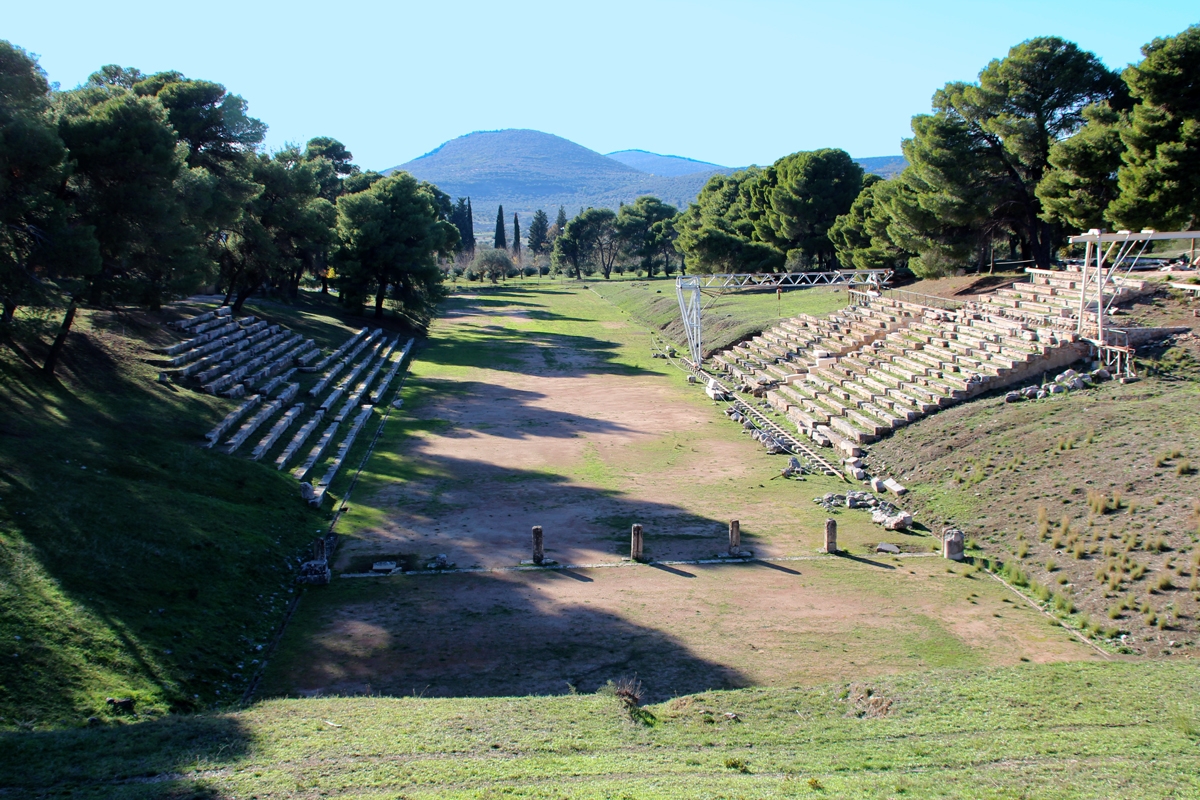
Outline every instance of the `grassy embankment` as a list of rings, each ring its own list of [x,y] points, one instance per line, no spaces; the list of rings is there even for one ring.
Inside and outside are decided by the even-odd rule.
[[[787,797],[942,798],[1129,798],[1196,797],[1200,791],[1195,765],[1200,729],[1197,669],[1189,664],[1023,665],[1004,669],[935,671],[801,689],[757,689],[703,693],[632,710],[611,694],[489,699],[342,698],[269,701],[238,713],[177,717],[131,726],[4,736],[0,780],[8,798],[42,797],[48,792],[76,797],[131,798],[165,797],[546,798],[763,798]]]
[[[812,287],[787,290],[779,297],[773,292],[731,292],[716,298],[705,295],[702,322],[703,350],[708,354],[755,335],[780,321],[802,313],[817,316],[824,316],[845,306],[848,298],[844,288]],[[686,335],[683,329],[673,280],[659,279],[652,281],[588,281],[589,287],[624,311],[640,324],[661,332],[664,337],[686,349]]]
[[[873,447],[868,461],[878,472],[895,475],[912,490],[910,503],[932,528],[950,524],[962,528],[985,556],[1007,563],[1009,576],[1031,595],[1096,638],[1130,653],[1196,652],[1200,611],[1200,482],[1194,465],[1200,465],[1200,424],[1194,412],[1200,402],[1200,385],[1196,381],[1150,378],[1131,385],[1107,384],[1093,390],[1008,406],[998,397],[980,399],[913,424]]]
[[[235,403],[155,381],[162,360],[150,348],[178,340],[159,324],[173,313],[83,311],[68,344],[58,379],[47,382],[29,363],[39,360],[54,329],[38,330],[35,320],[22,320],[15,344],[0,351],[0,559],[0,728],[80,724],[89,716],[109,717],[106,696],[133,697],[142,716],[207,707],[239,698],[294,591],[295,558],[327,523],[328,514],[310,510],[299,501],[294,480],[265,459],[258,464],[201,447],[203,436]],[[261,306],[249,310],[331,346],[339,343],[364,320],[345,321],[334,305],[312,300],[295,307]]]

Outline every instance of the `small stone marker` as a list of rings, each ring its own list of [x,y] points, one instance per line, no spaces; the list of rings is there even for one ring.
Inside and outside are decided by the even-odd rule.
[[[535,565],[541,565],[544,559],[543,534],[543,529],[541,525],[532,527],[532,560]]]
[[[944,558],[957,561],[964,561],[964,535],[962,531],[957,529],[947,529],[943,534],[943,554]]]
[[[634,561],[642,561],[644,548],[643,533],[643,526],[640,524],[633,524],[631,534],[631,553],[630,558]]]
[[[836,520],[830,518],[825,521],[824,538],[824,553],[834,554],[838,552],[837,541],[837,525]]]
[[[877,553],[899,554],[901,552],[899,547],[894,544],[888,543],[879,543],[876,548]]]
[[[740,520],[730,520],[728,532],[729,540],[729,551],[730,555],[734,555],[740,551]]]
[[[888,478],[882,482],[886,488],[897,496],[901,496],[907,493],[907,489],[894,479]]]

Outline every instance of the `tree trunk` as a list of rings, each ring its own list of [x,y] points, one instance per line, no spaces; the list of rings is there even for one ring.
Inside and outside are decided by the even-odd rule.
[[[49,377],[53,377],[58,359],[65,345],[77,311],[77,298],[73,295],[59,331],[42,368],[43,373]]]
[[[376,295],[375,302],[375,310],[374,315],[375,319],[382,319],[384,315],[383,310],[384,301],[386,297],[387,285],[385,282],[380,282]]]
[[[255,287],[252,286],[241,289],[237,293],[236,299],[231,308],[233,315],[237,315],[241,314],[244,303],[254,294]]]
[[[8,326],[13,322],[18,305],[9,298],[4,298],[2,316],[0,316],[0,325]]]
[[[322,271],[321,280],[322,281],[321,294],[326,297],[329,293],[329,288],[328,277],[326,273]]]

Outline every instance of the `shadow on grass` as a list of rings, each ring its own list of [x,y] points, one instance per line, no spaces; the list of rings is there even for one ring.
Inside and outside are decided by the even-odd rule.
[[[57,796],[119,798],[165,797],[204,800],[225,797],[204,781],[185,776],[192,771],[230,767],[249,755],[252,737],[232,715],[209,716],[175,716],[148,721],[91,728],[45,732],[0,734],[0,749],[5,753],[0,762],[0,786],[5,796],[30,797]]]

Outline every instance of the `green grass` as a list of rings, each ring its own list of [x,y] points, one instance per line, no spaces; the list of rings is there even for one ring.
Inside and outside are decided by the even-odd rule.
[[[996,798],[1193,797],[1200,792],[1194,765],[1200,727],[1197,669],[1189,664],[1030,664],[1001,669],[932,671],[798,689],[755,689],[701,693],[642,708],[635,714],[609,692],[578,696],[486,699],[342,698],[267,701],[239,713],[197,715],[94,729],[3,736],[0,780],[10,798],[58,795],[113,798],[176,797],[535,798],[706,798],[845,797]]]
[[[210,707],[240,698],[296,589],[293,580],[296,560],[329,517],[300,503],[294,480],[265,462],[257,464],[200,447],[204,434],[234,403],[154,382],[158,359],[148,347],[170,340],[153,314],[84,311],[72,336],[58,381],[46,381],[21,359],[38,355],[46,340],[26,335],[0,354],[0,548],[0,728],[80,724],[89,716],[109,717],[106,696],[134,697],[143,716]],[[343,323],[332,306],[308,299],[296,306],[262,305],[254,310],[328,344],[340,343],[359,320]]]
[[[847,302],[847,292],[826,287],[814,287],[802,289],[791,289],[778,298],[774,292],[732,292],[716,298],[705,296],[702,318],[703,346],[705,353],[716,351],[761,332],[779,321],[803,313],[815,316],[823,316],[843,308]],[[642,325],[662,332],[665,337],[686,349],[686,335],[683,331],[673,278],[650,281],[590,281],[587,285]]]

